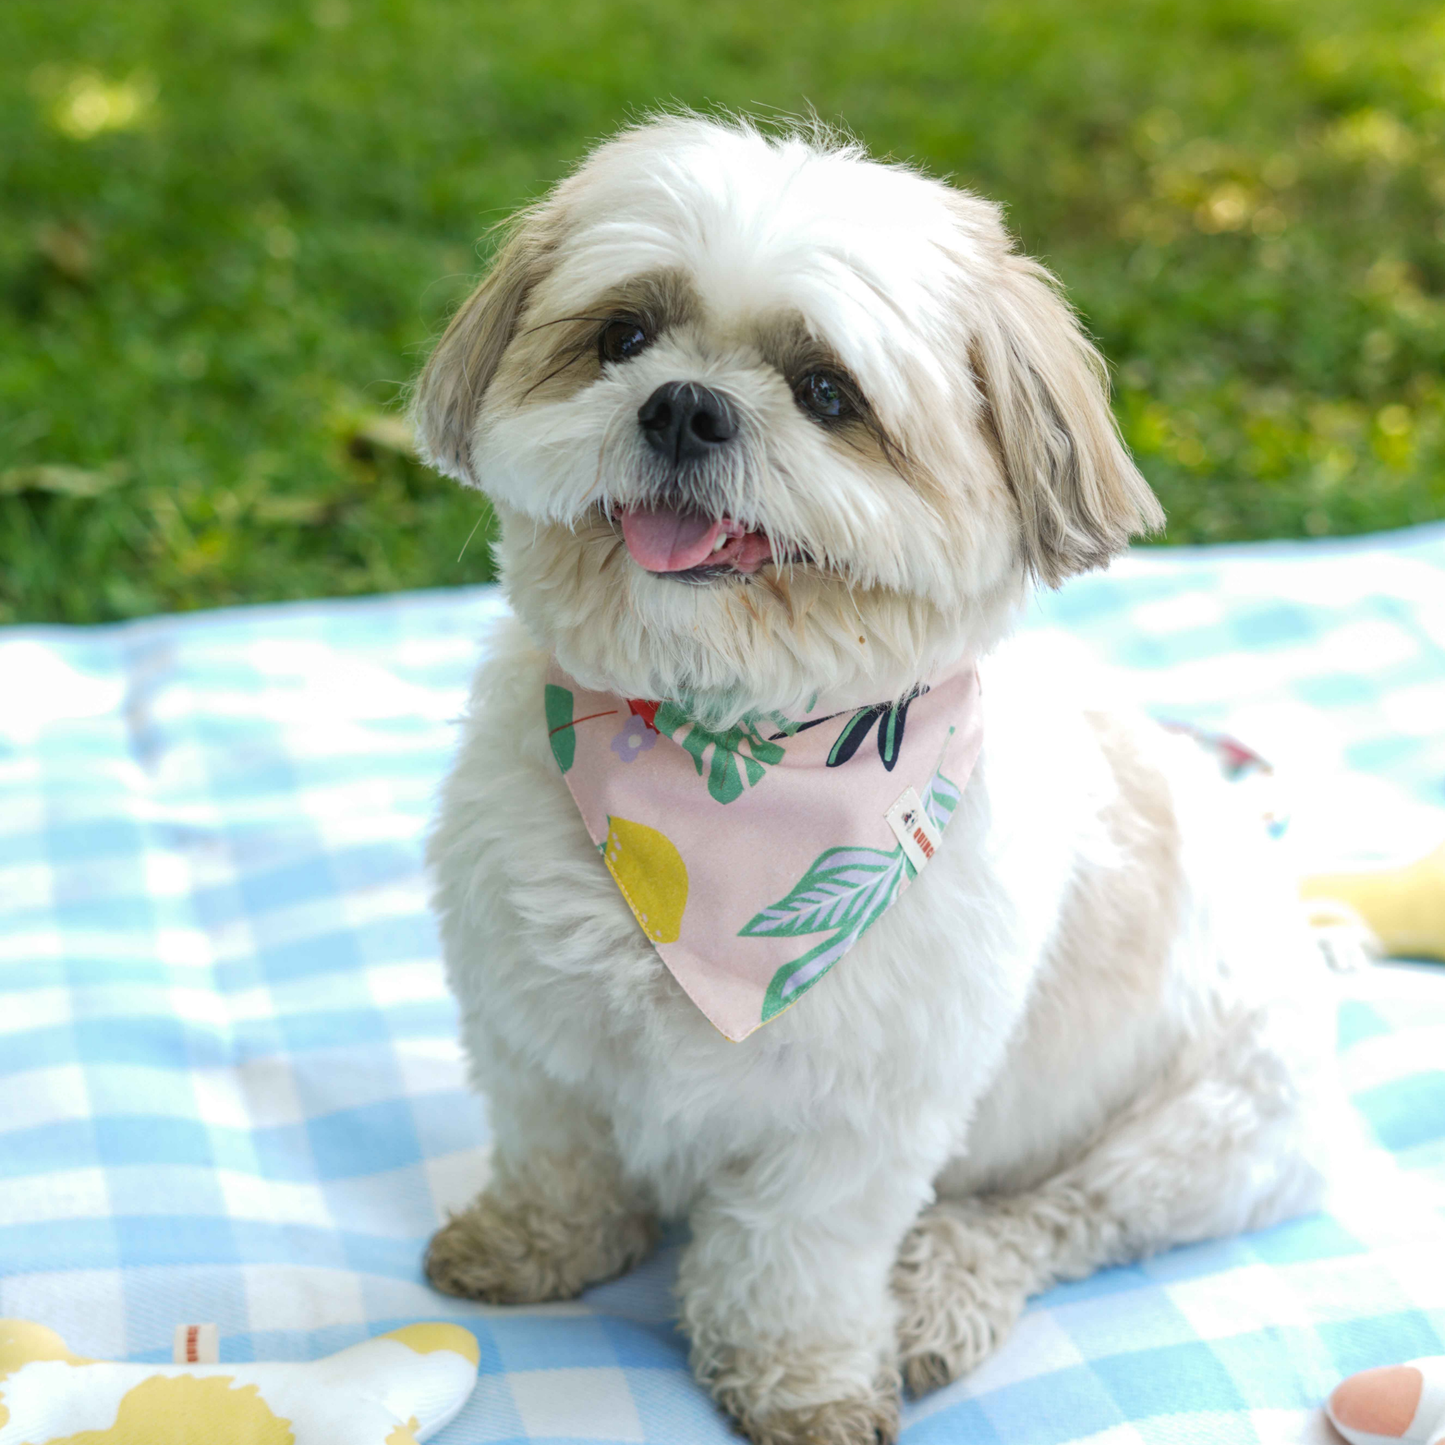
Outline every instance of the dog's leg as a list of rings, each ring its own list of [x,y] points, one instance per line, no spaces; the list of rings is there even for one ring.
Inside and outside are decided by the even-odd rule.
[[[1323,1182],[1300,1088],[1282,1054],[1238,1036],[1203,1068],[1180,1065],[1109,1124],[1081,1158],[1037,1189],[1017,1195],[940,1201],[924,1211],[903,1242],[892,1277],[900,1308],[899,1351],[905,1383],[914,1394],[936,1388],[971,1370],[1005,1338],[1029,1296],[1061,1280],[1082,1278],[1102,1267],[1128,1262],[1167,1247],[1263,1226],[1316,1205]]]
[[[683,1321],[692,1341],[692,1367],[755,1445],[865,1445],[892,1440],[897,1432],[899,1380],[896,1364],[896,1306],[889,1290],[889,1273],[899,1242],[929,1191],[930,1168],[876,1157],[864,1163],[857,1141],[830,1151],[822,1140],[792,1141],[714,1180],[690,1217],[693,1239],[683,1257],[679,1281]]]
[[[654,1245],[655,1219],[623,1177],[607,1123],[570,1092],[550,1081],[513,1067],[505,1081],[488,1085],[496,1140],[492,1178],[476,1200],[435,1232],[424,1263],[430,1282],[447,1293],[498,1303],[528,1303],[574,1297],[590,1284],[616,1276],[640,1262]]]

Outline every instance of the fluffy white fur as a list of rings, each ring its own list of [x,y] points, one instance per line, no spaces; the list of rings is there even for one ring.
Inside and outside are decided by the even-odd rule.
[[[649,1247],[656,1217],[690,1220],[679,1295],[698,1375],[756,1442],[839,1444],[892,1437],[900,1375],[920,1391],[966,1371],[1000,1340],[1031,1291],[1172,1244],[1257,1226],[1311,1206],[1320,1187],[1320,1102],[1331,1096],[1319,961],[1256,835],[1197,751],[1123,714],[1005,635],[1031,584],[1102,563],[1159,514],[1113,431],[1097,360],[1040,268],[1015,254],[989,203],[821,136],[766,136],[745,125],[674,117],[625,132],[520,219],[491,273],[454,321],[423,375],[415,408],[427,452],[440,467],[489,493],[503,524],[497,555],[514,612],[482,665],[430,848],[445,953],[476,1085],[491,1099],[495,1177],[477,1203],[438,1232],[427,1265],[440,1288],[502,1302],[564,1297],[632,1265]],[[723,1039],[676,986],[600,863],[550,753],[540,704],[548,653],[583,684],[631,696],[678,697],[715,722],[824,695],[841,706],[891,698],[960,656],[986,654],[984,752],[932,866],[816,989],[741,1045]],[[696,586],[643,571],[621,546],[612,513],[681,485],[702,505],[766,532],[782,562]],[[726,460],[687,477],[661,476],[646,455],[635,414],[655,386],[696,380],[728,394],[742,421]],[[852,376],[870,408],[868,425],[832,430],[798,407],[791,370],[821,353]],[[653,344],[626,363],[598,362],[596,331],[620,314],[646,316]]]

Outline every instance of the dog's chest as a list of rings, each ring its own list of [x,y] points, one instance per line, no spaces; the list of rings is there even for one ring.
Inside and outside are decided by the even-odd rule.
[[[973,1105],[1001,1064],[1068,873],[1061,836],[1002,848],[991,820],[1001,803],[990,791],[988,752],[951,820],[936,859],[815,988],[740,1044],[723,1039],[672,978],[629,908],[591,838],[558,770],[541,706],[546,660],[518,646],[497,657],[478,679],[477,698],[431,843],[448,962],[480,1080],[486,1082],[485,1038],[502,1034],[513,1056],[532,1059],[611,1119],[635,1173],[681,1179],[782,1130],[841,1131],[856,1138],[888,1133],[887,1120],[936,1110],[962,1133]]]
[[[462,798],[454,784],[446,810],[466,808],[473,854],[464,868],[491,896],[477,912],[477,934],[448,952],[458,993],[532,1056],[541,1051],[547,1072],[581,1087],[635,1144],[637,1155],[685,1153],[704,1134],[719,1148],[740,1147],[758,1128],[841,1125],[875,1128],[878,1110],[916,1109],[928,1098],[945,1097],[955,1108],[978,1088],[1019,1007],[1018,946],[1008,914],[991,897],[996,881],[977,861],[979,820],[966,808],[950,825],[945,848],[902,898],[807,995],[740,1044],[724,1039],[683,992],[634,918],[586,830],[555,766],[542,724],[502,729],[480,716],[457,768],[471,774],[471,755],[490,757],[479,788]],[[438,871],[464,866],[442,852]]]

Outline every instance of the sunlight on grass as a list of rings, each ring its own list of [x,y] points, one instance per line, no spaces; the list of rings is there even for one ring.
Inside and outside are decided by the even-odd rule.
[[[54,128],[72,139],[86,141],[108,131],[123,131],[136,128],[147,120],[157,98],[154,80],[142,75],[110,82],[94,71],[83,70],[63,80],[51,67],[42,67],[34,75],[34,88],[49,98],[48,117]]]
[[[701,9],[656,1],[549,0],[548,6],[465,5],[454,0],[241,0],[211,8],[170,0],[6,0],[0,59],[0,618],[88,620],[238,601],[459,583],[489,576],[485,503],[416,464],[400,415],[406,384],[488,255],[487,228],[565,173],[591,142],[660,100],[842,118],[877,152],[909,159],[1001,200],[1024,245],[1059,272],[1113,368],[1120,426],[1169,513],[1169,543],[1338,534],[1445,517],[1445,13],[1421,0],[915,0],[785,8],[755,0]]]

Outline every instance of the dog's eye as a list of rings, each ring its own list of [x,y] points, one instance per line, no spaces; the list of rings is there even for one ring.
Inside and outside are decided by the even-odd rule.
[[[819,370],[804,376],[797,385],[795,393],[800,405],[809,412],[821,418],[833,420],[851,415],[854,409],[850,403],[848,395],[840,379],[831,373]]]
[[[649,344],[650,338],[645,328],[636,319],[620,318],[608,323],[601,332],[599,339],[599,355],[602,362],[621,362],[636,356]]]

